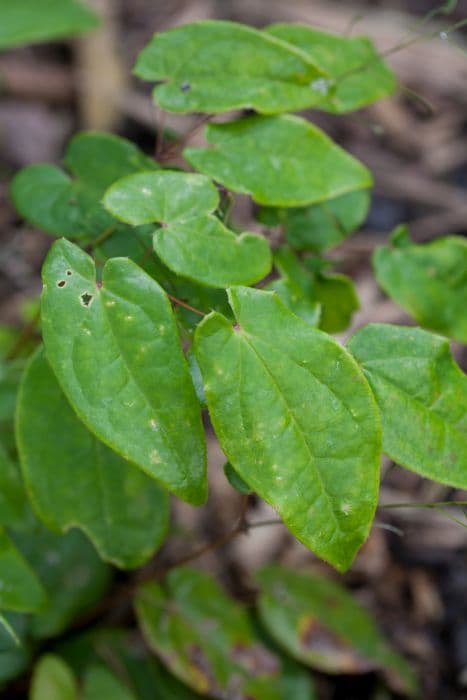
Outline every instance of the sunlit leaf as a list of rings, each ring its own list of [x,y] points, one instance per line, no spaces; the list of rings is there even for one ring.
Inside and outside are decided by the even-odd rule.
[[[383,450],[397,463],[426,477],[461,488],[467,488],[467,377],[453,361],[448,341],[441,337],[417,328],[411,328],[382,324],[370,324],[355,334],[347,346],[360,364],[373,390],[381,414],[383,427]]]
[[[183,155],[196,169],[234,191],[249,194],[260,204],[291,207],[303,206],[327,200],[349,192],[370,187],[372,183],[371,174],[362,164],[338,146],[321,130],[304,119],[289,115],[273,117],[251,116],[237,121],[220,124],[211,124],[205,129],[210,148],[186,148]]]
[[[242,479],[258,494],[277,510],[292,533],[317,554],[343,571],[349,566],[368,533],[376,505],[379,478],[380,432],[378,412],[369,387],[357,365],[346,351],[330,337],[305,323],[289,311],[273,293],[245,288],[230,289],[230,299],[237,323],[235,327],[220,314],[212,313],[198,327],[195,338],[195,350],[202,374],[211,418],[222,449]]]
[[[108,261],[104,267],[102,287],[96,286],[93,260],[70,242],[63,240],[54,244],[46,260],[43,270],[42,323],[47,357],[68,399],[81,420],[96,436],[126,459],[134,463],[183,499],[196,504],[203,502],[206,495],[205,446],[199,406],[186,362],[180,346],[175,322],[168,299],[159,285],[130,260],[115,258]]]
[[[38,661],[34,669],[31,683],[30,700],[78,700],[79,695],[77,683],[72,671],[62,659],[55,655],[51,654],[45,654]]]

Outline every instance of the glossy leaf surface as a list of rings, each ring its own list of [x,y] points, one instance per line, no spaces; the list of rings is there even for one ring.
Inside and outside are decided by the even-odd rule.
[[[365,673],[372,670],[383,670],[388,676],[391,683],[399,690],[413,694],[416,688],[412,673],[404,659],[391,650],[367,613],[343,587],[328,578],[289,570],[276,565],[263,568],[257,574],[260,590],[258,606],[261,620],[276,642],[294,658],[319,670],[328,673],[344,674]]]
[[[134,225],[156,222],[164,223],[154,234],[154,248],[161,259],[174,272],[193,281],[213,287],[223,287],[239,284],[251,284],[262,278],[271,270],[271,253],[266,239],[257,234],[245,233],[237,236],[212,214],[219,204],[218,192],[209,179],[201,175],[167,171],[154,173],[141,173],[123,179],[114,184],[107,192],[104,201],[106,207],[117,218]]]
[[[386,293],[411,314],[420,325],[453,338],[467,344],[467,240],[459,236],[452,236],[441,238],[429,243],[417,245],[411,242],[406,227],[398,227],[392,236],[391,245],[377,249],[373,258],[374,269],[377,280]]]
[[[195,350],[202,374],[211,418],[222,448],[240,477],[259,495],[277,510],[292,533],[309,548],[342,571],[349,566],[368,533],[376,505],[379,478],[380,432],[377,408],[366,380],[351,356],[329,336],[309,326],[289,311],[274,294],[246,288],[230,289],[230,300],[238,324],[234,327],[221,314],[211,313],[198,327],[195,338]]]
[[[79,697],[78,686],[72,671],[60,657],[52,654],[45,654],[39,660],[34,669],[31,684],[30,700],[78,700]]]
[[[0,610],[10,610],[20,612],[34,612],[44,607],[47,599],[45,591],[33,571],[4,530],[0,528]]]
[[[355,334],[347,346],[361,366],[373,390],[381,414],[383,429],[383,449],[395,462],[424,476],[440,482],[461,488],[467,488],[467,377],[453,361],[448,341],[441,337],[417,328],[411,328],[382,324],[370,324]]]
[[[98,23],[96,15],[82,3],[75,0],[0,0],[0,50],[24,44],[57,39],[93,29]]]
[[[136,610],[142,631],[150,646],[163,660],[174,674],[201,694],[220,699],[235,691],[239,698],[255,700],[286,700],[278,687],[281,670],[280,658],[265,647],[255,636],[245,609],[226,596],[215,581],[205,574],[198,571],[185,568],[179,568],[168,574],[164,587],[150,583],[141,588],[136,599]]]
[[[65,153],[64,164],[71,177],[58,167],[46,164],[33,164],[21,170],[12,181],[11,192],[14,204],[24,218],[38,228],[52,235],[85,240],[95,239],[117,223],[105,210],[100,201],[106,189],[116,180],[130,173],[158,168],[156,162],[147,157],[129,141],[110,134],[98,132],[83,132],[72,139]]]
[[[115,258],[105,264],[101,288],[96,287],[94,263],[91,258],[73,244],[63,240],[54,244],[46,260],[43,270],[42,323],[47,357],[66,395],[79,417],[96,436],[126,459],[131,461],[183,499],[195,504],[203,502],[206,494],[205,447],[199,406],[186,362],[181,349],[174,319],[168,299],[159,285],[130,260]]]
[[[89,536],[104,559],[123,568],[131,568],[142,565],[160,545],[167,531],[169,512],[168,494],[148,476],[135,466],[127,462],[95,438],[78,419],[66,399],[42,351],[34,355],[25,373],[19,397],[17,420],[17,433],[24,477],[39,516],[53,530],[64,531],[77,525]]]
[[[337,246],[362,224],[367,215],[370,202],[370,196],[368,190],[358,190],[308,207],[296,209],[273,209],[263,208],[259,214],[259,220],[266,224],[273,225],[281,225],[287,240],[294,249],[311,251],[315,253],[319,253]]]
[[[218,21],[199,21],[157,34],[149,45],[140,53],[135,68],[136,75],[141,78],[159,83],[153,91],[154,100],[164,109],[174,112],[203,112],[212,113],[229,111],[235,109],[250,108],[262,113],[276,113],[301,109],[322,102],[322,81],[325,74],[307,54],[284,42],[256,29],[232,22]]]
[[[229,123],[208,125],[205,132],[210,148],[186,148],[183,155],[196,169],[235,191],[251,195],[258,204],[292,207],[304,206],[333,198],[351,191],[367,188],[372,184],[371,174],[362,164],[338,146],[322,131],[304,119],[289,115],[273,117],[253,116]]]
[[[366,37],[347,37],[327,32],[301,24],[289,24],[285,23],[273,25],[267,28],[268,33],[299,48],[328,73],[334,88],[324,95],[317,108],[336,113],[350,112],[372,103],[393,93],[396,87],[396,80],[394,74],[377,52],[371,41]]]

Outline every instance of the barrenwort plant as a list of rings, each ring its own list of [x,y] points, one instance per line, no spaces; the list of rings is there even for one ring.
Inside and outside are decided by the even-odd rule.
[[[257,606],[254,614],[225,594],[211,576],[183,565],[209,549],[208,545],[129,589],[140,628],[153,654],[143,650],[132,629],[95,626],[62,639],[74,621],[105,598],[114,569],[134,570],[150,560],[169,534],[169,495],[200,507],[207,499],[205,412],[227,460],[226,475],[245,503],[238,525],[218,545],[249,529],[248,504],[250,492],[270,504],[293,536],[340,572],[347,571],[369,533],[377,508],[381,454],[407,469],[452,487],[467,488],[467,379],[451,357],[449,338],[467,342],[467,243],[455,235],[416,245],[403,226],[373,256],[374,273],[383,290],[407,310],[421,327],[372,324],[360,329],[344,347],[332,335],[347,328],[360,302],[351,278],[335,272],[326,254],[360,227],[370,206],[371,172],[299,112],[310,108],[345,115],[396,91],[396,78],[367,37],[347,38],[304,25],[278,24],[260,30],[226,21],[200,21],[157,34],[137,58],[135,75],[154,84],[153,99],[163,111],[199,114],[207,143],[200,147],[159,134],[157,161],[118,135],[95,132],[78,133],[67,146],[62,168],[47,164],[28,165],[13,178],[10,197],[27,222],[56,238],[44,262],[40,320],[43,344],[38,348],[26,333],[2,348],[0,420],[0,609],[2,613],[0,683],[21,675],[48,639],[48,652],[37,660],[30,691],[32,700],[187,698],[203,696],[241,700],[309,700],[315,696],[307,666],[328,673],[380,672],[394,691],[416,695],[416,683],[407,663],[390,648],[369,617],[344,588],[325,578],[271,564],[256,572]],[[0,46],[6,47],[89,29],[96,19],[75,1],[47,2],[46,27],[39,2],[0,0]],[[250,196],[265,235],[239,230],[229,212],[236,193]]]

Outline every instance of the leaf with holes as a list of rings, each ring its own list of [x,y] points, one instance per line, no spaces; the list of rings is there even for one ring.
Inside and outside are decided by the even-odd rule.
[[[428,478],[459,488],[467,489],[467,377],[453,361],[448,340],[420,329],[380,324],[370,324],[355,334],[347,346],[361,366],[373,390],[381,414],[383,429],[383,449],[395,462]]]
[[[323,98],[322,86],[327,76],[320,66],[304,52],[268,34],[237,23],[221,21],[200,21],[156,34],[152,41],[139,55],[134,71],[139,78],[158,83],[153,92],[154,101],[169,112],[198,112],[215,113],[250,107],[258,112],[267,114],[298,110],[321,103]]]
[[[299,207],[327,200],[349,192],[370,187],[372,180],[370,173],[362,164],[338,146],[322,131],[307,121],[295,116],[286,115],[273,117],[252,116],[233,122],[208,125],[205,132],[210,148],[186,148],[183,155],[196,169],[237,192],[248,194],[259,204],[290,207]]]
[[[98,17],[82,3],[75,0],[19,0],[0,0],[0,16],[2,20],[0,24],[0,50],[24,44],[52,40],[84,32],[95,28],[98,24]]]
[[[327,32],[300,24],[279,23],[270,26],[266,30],[269,34],[286,42],[301,50],[314,62],[326,71],[333,86],[333,90],[325,91],[327,83],[323,82],[323,100],[316,106],[320,109],[340,114],[353,111],[372,103],[393,93],[397,86],[395,75],[380,56],[371,41],[366,37],[347,37]]]
[[[263,645],[255,635],[246,610],[225,595],[214,580],[204,573],[186,568],[179,568],[169,573],[163,587],[153,583],[145,584],[137,593],[135,605],[140,626],[149,645],[175,675],[201,694],[220,699],[235,692],[236,696],[260,700],[287,700],[281,691],[279,681],[282,669],[280,657]]]
[[[277,565],[264,567],[256,574],[260,589],[258,605],[261,621],[280,647],[294,658],[323,672],[337,674],[357,674],[381,669],[394,690],[412,695],[416,694],[416,682],[406,661],[392,650],[377,629],[366,611],[362,609],[347,591],[338,584],[326,577],[296,572]]]
[[[33,357],[25,371],[18,401],[17,422],[17,436],[24,478],[39,516],[51,528],[62,532],[77,525],[90,537],[103,559],[123,568],[133,568],[141,565],[150,558],[161,543],[167,531],[169,512],[168,494],[138,468],[127,462],[95,438],[78,419],[66,399],[43,353],[40,349]],[[53,443],[44,436],[55,435]]]
[[[289,244],[296,250],[307,250],[318,254],[339,244],[361,225],[367,216],[370,202],[370,196],[368,190],[359,190],[304,208],[286,208],[280,209],[262,208],[258,214],[258,219],[267,225],[280,225]]]
[[[350,354],[329,336],[313,328],[291,313],[273,293],[245,288],[230,289],[230,300],[237,322],[235,327],[220,314],[212,313],[198,326],[195,338],[195,351],[201,370],[211,418],[222,448],[240,477],[259,495],[277,510],[292,533],[315,553],[341,570],[347,569],[367,535],[374,515],[378,492],[380,451],[380,428],[377,408],[366,380]]]
[[[4,530],[0,527],[0,610],[8,610],[20,612],[35,612],[45,606],[47,600],[45,591],[33,571]]]
[[[417,245],[412,243],[406,227],[401,225],[393,233],[390,246],[376,249],[373,259],[374,272],[378,282],[387,294],[411,314],[420,325],[466,343],[467,339],[467,240],[459,236],[443,237],[429,243]]]
[[[109,260],[104,267],[102,287],[96,287],[94,263],[91,258],[70,242],[61,239],[52,246],[43,268],[42,325],[47,357],[68,399],[80,419],[99,439],[185,500],[194,504],[202,503],[206,496],[205,444],[199,406],[186,362],[181,349],[174,317],[168,299],[159,285],[130,260],[117,258]]]
[[[116,136],[99,132],[83,132],[72,139],[66,151],[64,164],[72,177],[54,165],[36,164],[28,166],[19,172],[13,180],[11,186],[12,199],[20,214],[36,227],[50,234],[88,241],[96,238],[117,225],[115,219],[105,210],[100,201],[106,189],[116,180],[130,173],[158,168],[156,162],[145,156],[138,148],[128,141]]]
[[[219,204],[218,192],[210,180],[202,175],[167,171],[152,173],[142,173],[127,177],[115,183],[107,192],[104,199],[105,206],[114,216],[130,224],[139,225],[154,222],[162,222],[163,226],[154,232],[154,247],[157,254],[167,266],[176,273],[193,281],[212,287],[223,287],[240,284],[252,284],[267,275],[271,267],[271,252],[266,239],[258,234],[244,233],[238,236],[212,214]]]
[[[30,700],[78,700],[79,696],[78,684],[71,669],[61,658],[53,654],[44,654],[37,662],[34,669],[31,682]]]

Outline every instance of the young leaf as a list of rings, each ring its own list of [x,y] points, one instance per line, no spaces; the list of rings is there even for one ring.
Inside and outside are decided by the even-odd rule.
[[[366,673],[371,670],[382,670],[392,686],[399,691],[413,695],[416,691],[415,679],[405,660],[392,650],[376,628],[372,620],[344,588],[328,578],[289,570],[274,564],[261,569],[257,574],[260,591],[258,604],[261,621],[278,644],[294,658],[321,671],[338,674]]]
[[[376,101],[393,93],[397,85],[394,74],[379,55],[371,41],[366,37],[346,37],[323,31],[305,25],[284,23],[270,26],[266,31],[272,35],[300,49],[314,62],[327,72],[334,89],[323,95],[323,99],[316,108],[335,113],[343,113],[353,111]]]
[[[17,174],[11,183],[11,193],[14,204],[24,218],[38,228],[52,235],[87,240],[96,238],[111,227],[117,225],[115,219],[106,212],[100,201],[106,189],[116,180],[131,173],[158,168],[156,162],[147,157],[129,141],[110,134],[98,132],[83,132],[72,139],[65,154],[64,163],[72,178],[56,166],[44,164],[29,165]]]
[[[0,50],[28,43],[47,41],[80,33],[95,28],[98,24],[98,18],[91,10],[76,0],[13,0],[0,0]]]
[[[467,488],[467,377],[453,361],[448,340],[420,329],[372,323],[356,333],[347,346],[361,366],[373,390],[381,414],[383,429],[383,451],[399,464],[428,478],[459,488]]]
[[[46,593],[30,567],[6,533],[0,527],[0,610],[9,610],[21,612],[35,612],[46,605]]]
[[[378,492],[380,448],[380,428],[377,408],[366,380],[349,353],[329,336],[311,327],[287,310],[275,294],[244,288],[230,289],[230,301],[238,323],[234,328],[221,314],[211,313],[198,327],[195,337],[195,350],[203,377],[210,414],[222,448],[240,477],[257,493],[277,510],[292,533],[315,553],[341,570],[347,569],[367,535],[373,518]]]
[[[378,248],[373,256],[373,265],[377,280],[386,293],[411,314],[420,325],[453,338],[467,344],[467,240],[459,236],[449,236],[421,245],[412,244],[406,226],[396,228],[391,239],[391,245]]]
[[[117,679],[113,673],[103,666],[95,666],[89,668],[86,673],[84,681],[83,696],[83,700],[136,700],[136,696]]]
[[[151,43],[140,53],[134,71],[140,78],[158,83],[153,92],[154,100],[164,109],[174,112],[197,112],[216,113],[245,108],[249,108],[267,114],[298,110],[315,105],[323,100],[322,86],[327,74],[307,54],[284,42],[256,29],[232,22],[218,21],[199,21],[155,35]]]
[[[304,119],[289,115],[273,117],[252,116],[237,121],[221,124],[210,124],[206,129],[206,136],[211,148],[186,148],[183,155],[196,169],[235,191],[248,194],[259,204],[290,207],[299,207],[327,200],[351,191],[371,187],[372,181],[370,173],[362,164],[338,146],[322,131]]]
[[[154,248],[158,255],[172,271],[191,280],[213,287],[225,287],[238,284],[252,284],[267,275],[271,267],[271,252],[266,239],[255,233],[245,233],[237,236],[212,214],[219,204],[218,192],[209,179],[201,175],[167,171],[154,173],[142,173],[127,177],[115,183],[107,192],[104,199],[105,206],[115,217],[134,225],[155,222],[166,224],[154,232]]]
[[[282,672],[280,658],[263,645],[255,636],[245,609],[226,596],[214,580],[204,573],[186,568],[179,568],[169,573],[163,587],[153,583],[145,584],[138,592],[135,605],[140,626],[149,645],[163,660],[175,675],[201,694],[220,699],[235,691],[238,696],[258,700],[286,700],[277,685]]]
[[[185,500],[194,504],[202,503],[206,496],[205,444],[199,406],[186,362],[181,349],[174,319],[168,299],[159,285],[130,260],[117,258],[109,260],[104,267],[102,287],[96,287],[94,263],[91,258],[71,243],[61,239],[52,246],[43,268],[44,289],[42,299],[43,334],[47,357],[69,401],[81,420],[99,439]]]
[[[135,466],[127,462],[95,438],[78,419],[68,403],[43,353],[40,349],[26,368],[19,396],[17,416],[17,437],[24,478],[40,518],[51,528],[62,532],[77,525],[90,537],[103,559],[123,568],[132,568],[143,565],[160,545],[167,531],[169,512],[168,495],[148,476]]]
[[[34,669],[31,684],[30,700],[78,700],[78,687],[73,672],[61,658],[52,654],[45,654],[38,661]]]
[[[306,250],[319,254],[339,244],[361,225],[367,216],[370,202],[370,196],[368,190],[358,190],[305,208],[293,209],[273,209],[263,208],[258,215],[259,220],[268,225],[281,225],[287,240],[292,247],[297,250]]]

